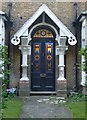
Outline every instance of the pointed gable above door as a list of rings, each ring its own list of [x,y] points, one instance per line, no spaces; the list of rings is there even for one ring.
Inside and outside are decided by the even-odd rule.
[[[20,42],[20,37],[24,35],[23,34],[27,35],[28,37],[28,29],[35,21],[44,11],[46,15],[47,14],[52,21],[58,26],[63,36],[67,36],[68,38],[68,40],[69,44],[73,42],[74,40],[75,45],[77,41],[75,37],[65,25],[61,22],[49,8],[44,4],[33,14],[33,16],[29,18],[21,28],[16,32],[11,40],[11,43],[15,45],[18,45]]]

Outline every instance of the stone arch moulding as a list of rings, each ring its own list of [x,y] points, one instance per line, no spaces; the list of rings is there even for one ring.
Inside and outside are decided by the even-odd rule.
[[[20,37],[24,35],[25,31],[26,32],[28,37],[28,29],[35,21],[40,15],[44,12],[48,15],[59,28],[62,32],[63,33],[65,34],[63,35],[68,37],[68,42],[70,45],[74,45],[78,42],[77,41],[75,37],[65,25],[58,19],[55,15],[46,5],[47,4],[43,4],[33,15],[31,18],[26,21],[28,22],[24,22],[26,23],[16,32],[11,40],[11,43],[14,45],[18,45],[20,42]],[[51,25],[50,27],[52,27]]]
[[[43,26],[41,25],[48,26],[53,29],[56,35],[55,41],[56,39],[59,45],[59,37],[60,39],[58,32],[55,28],[55,27],[47,23],[40,23],[38,24],[37,24],[31,28],[30,32],[29,30],[28,39],[28,43],[29,43],[31,39],[32,41],[31,35],[34,29],[38,27],[39,26]]]

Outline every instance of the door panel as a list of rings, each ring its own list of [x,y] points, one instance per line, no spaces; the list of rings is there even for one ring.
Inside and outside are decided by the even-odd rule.
[[[31,91],[54,91],[55,89],[55,50],[54,39],[50,38],[52,39],[41,38],[39,39],[34,39],[32,43],[31,59]]]

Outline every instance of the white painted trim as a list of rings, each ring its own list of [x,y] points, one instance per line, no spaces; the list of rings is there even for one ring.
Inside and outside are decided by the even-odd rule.
[[[2,11],[0,11],[0,18],[4,20],[4,21],[8,21],[7,20],[5,16],[5,13]]]
[[[28,36],[28,28],[23,34],[22,36]]]
[[[81,48],[85,48],[85,46],[87,42],[87,20],[85,18],[82,22],[81,36]],[[85,86],[86,78],[86,74],[82,69],[81,76],[81,85],[84,86]],[[84,61],[84,56],[81,56],[81,63],[85,62]]]
[[[5,39],[5,24],[3,19],[1,17],[0,19],[0,44],[3,45],[4,45]]]
[[[80,22],[81,22],[85,20],[85,16],[82,16],[81,20],[80,18]]]
[[[0,10],[0,15],[5,14],[5,12],[1,11]]]
[[[32,14],[34,15],[26,22],[25,23],[14,35],[14,36],[11,40],[12,44],[16,45],[18,45],[20,42],[19,38],[20,40],[20,36],[22,36],[25,31],[31,26],[29,25],[32,25],[35,20],[44,12],[51,18],[54,22],[63,32],[69,39],[69,40],[73,40],[73,38],[76,42],[77,41],[75,37],[65,25],[61,22],[49,8],[44,4],[34,13],[36,14]],[[16,39],[15,42],[15,44],[14,44],[13,40]],[[17,41],[18,39],[18,43]]]
[[[86,39],[85,37],[86,41],[86,46],[87,44],[87,16],[86,19],[86,24],[85,33]]]
[[[86,16],[85,16],[87,13],[87,11],[85,11],[80,14],[82,15],[80,20],[79,21],[79,22],[83,22],[86,18]]]
[[[38,94],[42,94],[40,95],[45,94],[56,94],[56,92],[54,91],[44,91],[46,92],[42,91],[38,92],[40,91],[30,91],[30,94],[35,94],[33,95]]]

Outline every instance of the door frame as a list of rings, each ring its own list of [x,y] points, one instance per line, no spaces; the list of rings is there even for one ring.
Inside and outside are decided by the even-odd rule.
[[[56,55],[54,55],[54,88],[55,90],[54,91],[34,91],[34,92],[39,93],[39,92],[43,93],[44,92],[44,93],[56,93]],[[56,54],[56,45],[55,45],[55,39],[56,39],[56,36],[58,36],[58,32],[56,31],[56,33],[55,33],[55,31],[52,26],[52,28],[46,25],[46,26],[43,27],[46,27],[47,30],[51,29],[52,34],[54,35],[55,37],[54,37],[54,52]],[[42,27],[41,26],[38,27],[36,27],[36,29],[35,28],[32,30],[32,32],[31,32],[31,38],[32,39],[31,42],[33,42],[33,36],[35,32]],[[30,93],[33,93],[33,91],[31,90],[31,73],[30,73],[30,90],[31,92]],[[30,61],[30,66],[31,66],[32,61]],[[49,27],[48,29],[47,29],[47,27]],[[56,41],[58,43],[58,41]],[[57,33],[57,35],[56,34]],[[32,46],[31,46],[32,47]],[[32,48],[31,49],[32,49]],[[31,70],[30,70],[31,71]]]
[[[55,43],[54,38],[36,38],[35,40],[35,37],[32,41],[32,42],[37,43],[38,43],[37,40],[42,44],[40,45],[44,45],[44,49],[45,49],[45,45],[46,41],[48,43],[53,43],[53,54],[52,52],[53,56],[52,54],[53,58],[53,69],[52,73],[49,73],[45,71],[46,73],[46,74],[50,75],[48,74],[53,74],[53,79],[51,79],[51,81],[53,88],[48,90],[47,91],[55,91]],[[31,54],[31,65],[32,63],[33,57],[32,59],[33,56]],[[32,89],[32,85],[31,83],[31,88],[32,90],[30,91],[35,91]],[[32,84],[32,80],[33,80],[31,75],[31,82]],[[43,39],[44,43],[44,44],[41,43]],[[32,49],[31,47],[31,52],[33,52]],[[45,89],[41,91],[46,91]],[[31,67],[31,72],[32,70],[32,69]],[[40,80],[42,79],[40,78],[39,78]],[[40,74],[39,72],[38,75]],[[30,66],[32,67],[32,65]],[[50,39],[51,39],[51,40],[50,41]],[[33,45],[32,46],[33,48]],[[35,74],[36,73],[34,73],[34,74]],[[46,77],[46,79],[47,79],[47,78]],[[47,82],[47,81],[46,80],[46,82]],[[43,88],[42,87],[42,89],[43,89]],[[52,89],[53,89],[54,90],[52,90]],[[33,73],[32,73],[32,74],[33,74]]]

